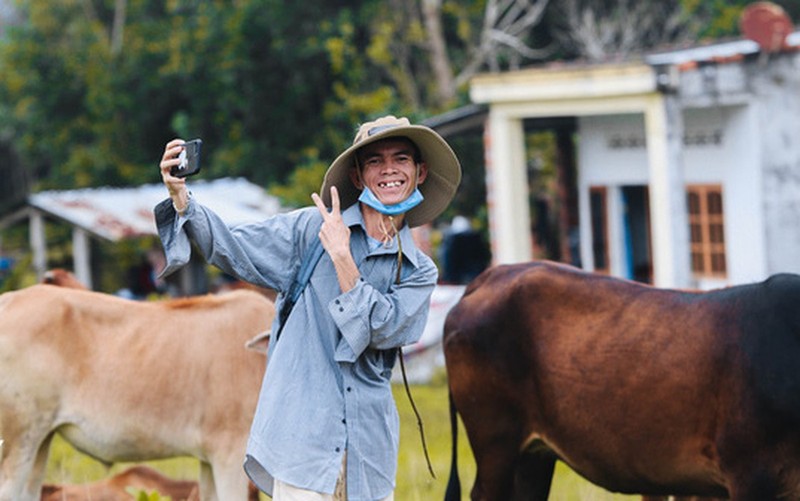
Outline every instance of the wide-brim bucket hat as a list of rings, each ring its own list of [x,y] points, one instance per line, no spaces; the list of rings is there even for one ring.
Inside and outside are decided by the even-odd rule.
[[[342,209],[348,207],[357,201],[361,191],[353,183],[349,173],[351,168],[355,168],[355,154],[358,149],[374,142],[393,137],[404,137],[412,140],[419,150],[428,170],[426,180],[418,187],[425,200],[405,214],[405,222],[412,228],[432,221],[445,210],[453,198],[461,180],[461,169],[459,160],[451,148],[441,136],[429,127],[411,124],[405,117],[386,116],[360,126],[352,145],[339,155],[329,167],[325,175],[321,190],[321,198],[326,206],[331,207],[330,187],[337,186]]]

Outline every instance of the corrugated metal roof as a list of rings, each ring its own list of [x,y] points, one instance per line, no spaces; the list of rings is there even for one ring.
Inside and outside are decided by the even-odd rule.
[[[126,188],[97,188],[61,191],[45,191],[30,195],[28,201],[31,206],[101,238],[111,241],[140,236],[155,235],[156,231],[153,209],[157,203],[167,198],[167,190],[162,183]],[[281,208],[277,198],[268,195],[264,189],[242,178],[224,178],[215,180],[198,180],[190,182],[190,190],[196,199],[213,210],[227,223],[232,226],[243,223],[262,220],[279,212]]]
[[[718,61],[736,59],[737,57],[750,55],[759,53],[761,49],[757,42],[747,39],[738,40],[658,53],[650,54],[644,58],[649,65],[662,65],[666,64],[677,65],[688,63]],[[800,47],[800,31],[789,34],[785,41],[785,47]]]

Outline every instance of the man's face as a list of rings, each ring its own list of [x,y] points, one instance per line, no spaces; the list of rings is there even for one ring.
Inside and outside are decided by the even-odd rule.
[[[361,169],[361,180],[384,205],[392,205],[403,201],[413,192],[417,184],[421,184],[427,176],[427,167],[424,162],[416,163],[414,158],[416,149],[414,145],[410,140],[403,138],[388,138],[363,147],[357,151],[358,165]],[[359,188],[363,188],[356,171],[352,170],[351,177],[354,183]],[[417,169],[419,165],[419,176],[417,179]]]

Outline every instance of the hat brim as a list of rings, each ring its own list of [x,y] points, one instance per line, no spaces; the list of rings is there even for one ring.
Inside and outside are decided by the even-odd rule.
[[[326,172],[321,189],[321,198],[326,206],[331,207],[330,187],[336,186],[342,209],[348,207],[357,201],[361,191],[355,187],[350,177],[350,169],[355,167],[355,152],[360,148],[380,140],[395,137],[405,137],[414,142],[419,149],[428,170],[426,179],[418,187],[425,200],[405,214],[405,222],[412,228],[432,221],[444,211],[453,198],[461,180],[461,171],[460,162],[451,148],[437,133],[428,127],[417,125],[395,127],[379,132],[351,146],[336,158]]]

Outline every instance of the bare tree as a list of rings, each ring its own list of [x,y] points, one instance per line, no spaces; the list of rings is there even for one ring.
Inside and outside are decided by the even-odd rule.
[[[541,49],[530,47],[526,41],[531,31],[541,20],[549,0],[487,0],[478,39],[470,42],[469,57],[463,67],[454,70],[447,48],[444,32],[441,28],[442,0],[422,0],[424,22],[430,50],[431,63],[441,105],[451,100],[456,94],[458,87],[469,81],[477,72],[485,68],[495,71],[500,69],[502,59],[512,67],[518,66],[522,60],[543,59],[552,53],[549,48]]]
[[[113,23],[111,33],[111,50],[112,54],[117,55],[121,52],[123,44],[125,23],[127,6],[127,0],[116,0],[114,14]]]
[[[431,59],[431,66],[437,86],[438,100],[443,103],[450,101],[455,95],[455,86],[452,66],[447,53],[447,47],[441,17],[442,0],[422,0],[422,8],[423,20],[429,43]]]
[[[108,34],[102,34],[108,41],[111,54],[116,56],[121,53],[123,46],[124,31],[127,8],[127,0],[115,0],[114,12],[112,24],[108,30]],[[83,0],[81,4],[84,10],[86,17],[99,26],[102,26],[101,22],[93,3],[89,0]]]
[[[683,43],[693,41],[704,21],[698,13],[690,17],[683,8],[678,0],[560,0],[556,6],[558,14],[557,28],[554,32],[555,38],[565,46],[571,48],[580,56],[592,61],[600,61],[615,58],[624,58],[632,53],[667,43]]]

